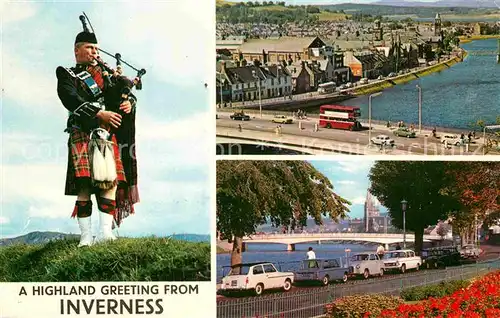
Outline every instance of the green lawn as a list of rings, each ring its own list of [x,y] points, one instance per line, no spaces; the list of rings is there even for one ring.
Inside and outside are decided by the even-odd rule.
[[[67,281],[72,282],[89,281],[210,281],[210,244],[190,242],[167,238],[121,238],[115,241],[83,248],[77,248],[78,240],[74,239],[61,240],[38,245],[18,244],[0,248],[0,282],[60,282]]]

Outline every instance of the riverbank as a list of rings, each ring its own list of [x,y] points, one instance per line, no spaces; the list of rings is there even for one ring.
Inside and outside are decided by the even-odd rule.
[[[454,65],[463,61],[467,55],[467,51],[462,50],[463,58],[456,56],[452,58],[428,67],[423,68],[415,71],[392,78],[380,81],[375,82],[370,84],[359,87],[353,89],[352,92],[354,96],[358,97],[383,91],[394,86],[404,84],[428,75],[442,71],[452,67]]]
[[[216,253],[219,254],[224,254],[231,253],[232,249],[232,243],[228,243],[227,241],[220,241],[218,240],[216,244]]]
[[[459,36],[460,44],[463,44],[471,42],[477,40],[497,39],[500,39],[500,35],[474,35],[472,36],[467,37],[465,36]]]

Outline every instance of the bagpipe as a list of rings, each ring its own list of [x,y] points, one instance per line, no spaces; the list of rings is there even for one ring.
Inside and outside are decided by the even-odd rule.
[[[116,59],[116,69],[114,69],[102,60],[100,56],[94,59],[102,71],[102,75],[104,83],[103,94],[104,102],[106,111],[118,112],[121,116],[121,124],[118,128],[114,128],[109,125],[101,124],[100,127],[91,132],[89,147],[91,156],[92,170],[92,179],[94,186],[104,189],[109,189],[116,185],[116,171],[115,160],[112,146],[113,142],[110,138],[114,134],[119,147],[124,170],[129,186],[137,184],[137,168],[135,152],[135,104],[129,114],[119,109],[120,105],[131,98],[136,102],[131,89],[142,90],[142,76],[146,74],[146,69],[138,69],[128,63],[121,58],[121,54],[117,53],[113,55],[100,48],[97,49],[101,52]],[[85,12],[79,18],[83,27],[83,31],[96,34]],[[122,63],[128,66],[137,72],[135,77],[131,79],[123,75]],[[92,30],[91,32],[87,25],[87,20]]]

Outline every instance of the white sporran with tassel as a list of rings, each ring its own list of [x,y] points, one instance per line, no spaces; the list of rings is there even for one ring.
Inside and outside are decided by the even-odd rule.
[[[117,173],[116,170],[116,165],[113,150],[113,142],[109,141],[108,139],[110,135],[105,129],[97,128],[91,132],[89,146],[89,152],[91,156],[91,172],[93,185],[101,189],[106,190],[113,188],[116,184]]]

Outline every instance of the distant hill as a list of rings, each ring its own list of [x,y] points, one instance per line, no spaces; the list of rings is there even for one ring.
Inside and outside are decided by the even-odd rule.
[[[468,15],[491,14],[500,12],[498,7],[480,7],[476,6],[470,7],[447,5],[449,1],[436,3],[432,5],[422,6],[412,2],[407,3],[394,0],[383,0],[377,4],[356,4],[348,3],[333,5],[322,5],[318,7],[324,10],[327,9],[337,11],[343,10],[346,14],[369,14],[373,16],[398,16],[402,15],[415,16],[422,18],[433,18],[438,12],[443,15]],[[465,2],[457,0],[452,0],[454,1]]]
[[[14,244],[27,244],[31,245],[38,244],[44,244],[49,242],[54,241],[65,239],[79,239],[80,235],[73,234],[69,234],[57,232],[47,232],[35,231],[24,235],[12,238],[0,239],[0,246],[8,246]],[[210,235],[186,234],[175,234],[170,236],[179,240],[194,242],[210,242]]]
[[[373,4],[382,5],[400,6],[417,7],[458,7],[481,8],[498,8],[494,0],[444,0],[431,2],[427,2],[398,0],[381,0],[373,3]]]

